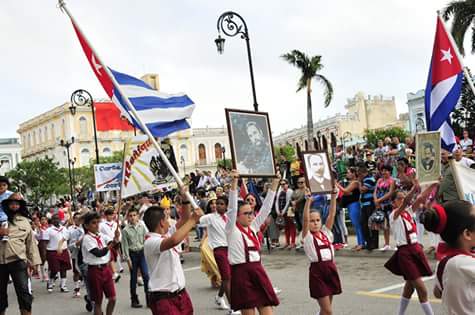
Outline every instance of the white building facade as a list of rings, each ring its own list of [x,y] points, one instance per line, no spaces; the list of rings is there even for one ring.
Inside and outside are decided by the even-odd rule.
[[[4,176],[3,175],[17,166],[17,164],[21,162],[21,152],[22,148],[18,138],[0,138],[0,175]]]
[[[422,132],[427,130],[425,112],[425,90],[423,89],[413,93],[407,93],[407,103],[409,115],[409,125],[410,131],[412,135],[416,134],[418,132]]]

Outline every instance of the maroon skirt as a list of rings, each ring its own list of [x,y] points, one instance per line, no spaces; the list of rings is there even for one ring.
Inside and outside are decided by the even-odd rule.
[[[40,257],[43,265],[47,260],[47,245],[49,241],[50,240],[39,240],[38,245],[38,250],[39,248]]]
[[[261,263],[262,262],[250,262],[231,266],[231,307],[233,310],[252,309],[265,306],[275,306],[279,305],[279,301],[276,295],[272,285]]]
[[[341,284],[337,269],[335,263],[332,261],[323,261],[321,262],[315,262],[311,263],[309,270],[309,280],[310,296],[315,299],[318,299],[327,296],[337,295],[342,293]]]
[[[71,261],[70,257],[69,252],[66,248],[65,250],[63,250],[61,255],[58,254],[57,251],[47,251],[47,256],[48,266],[49,270],[53,273],[58,273],[56,272],[71,270],[72,266],[71,265]]]
[[[403,276],[405,280],[415,280],[421,277],[430,276],[433,274],[426,257],[420,245],[421,244],[412,244],[410,245],[400,246],[390,259],[386,262],[384,266],[395,275]]]
[[[213,250],[215,260],[219,270],[220,274],[222,280],[227,280],[231,279],[231,270],[230,265],[228,259],[228,248],[226,247],[218,247]]]

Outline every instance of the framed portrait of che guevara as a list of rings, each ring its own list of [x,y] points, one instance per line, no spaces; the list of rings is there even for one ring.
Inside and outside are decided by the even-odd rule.
[[[416,168],[417,178],[421,184],[430,184],[439,181],[441,170],[441,161],[440,157],[441,151],[441,139],[439,131],[433,132],[416,133]]]
[[[241,177],[273,177],[276,175],[274,159],[273,146],[268,114],[261,112],[247,111],[231,109],[225,109],[228,133],[231,149],[233,168],[239,171]]]
[[[304,168],[307,185],[311,192],[315,194],[327,194],[332,192],[334,185],[334,179],[329,158],[328,153],[324,151],[305,151],[301,153],[301,158],[304,164]]]

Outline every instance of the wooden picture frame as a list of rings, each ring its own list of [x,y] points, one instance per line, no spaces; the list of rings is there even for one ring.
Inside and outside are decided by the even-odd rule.
[[[324,151],[301,151],[301,160],[304,164],[304,168],[306,183],[311,192],[315,194],[328,194],[333,192],[335,181],[334,175],[332,171],[329,157],[328,152]],[[324,168],[321,171],[321,175],[316,175],[316,170],[312,171],[312,167],[311,162],[312,157],[319,157],[319,163]],[[317,177],[321,177],[321,182]],[[316,176],[312,175],[313,172]]]
[[[429,184],[438,182],[441,174],[441,163],[440,159],[441,153],[441,147],[440,132],[437,131],[433,132],[416,133],[416,174],[417,178],[421,184]]]
[[[237,170],[242,177],[276,177],[276,172],[273,145],[268,113],[225,108],[225,112],[229,139],[231,150],[233,168]]]

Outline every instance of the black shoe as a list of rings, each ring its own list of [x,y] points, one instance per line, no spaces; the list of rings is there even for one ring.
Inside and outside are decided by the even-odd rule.
[[[92,312],[93,308],[93,306],[88,296],[86,294],[84,297],[85,303],[86,301],[86,305],[85,307],[88,312]]]
[[[131,303],[131,307],[134,308],[140,308],[144,307],[138,302],[140,301],[132,301]]]

